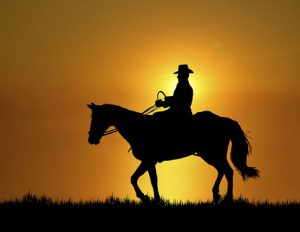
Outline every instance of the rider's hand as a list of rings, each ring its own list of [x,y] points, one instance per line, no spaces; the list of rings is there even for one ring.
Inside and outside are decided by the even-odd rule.
[[[158,101],[157,99],[155,103],[156,107],[161,107],[163,104],[163,102],[160,98]]]

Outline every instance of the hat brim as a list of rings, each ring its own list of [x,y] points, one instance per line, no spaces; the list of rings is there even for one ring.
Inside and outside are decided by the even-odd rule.
[[[195,73],[190,69],[186,69],[188,70],[181,71],[177,71],[172,74],[185,73]]]

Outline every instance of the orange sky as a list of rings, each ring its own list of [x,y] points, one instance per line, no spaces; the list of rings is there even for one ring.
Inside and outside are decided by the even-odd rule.
[[[178,64],[187,63],[195,72],[189,77],[194,90],[193,112],[210,110],[217,114],[237,120],[245,131],[250,131],[253,153],[247,163],[261,170],[261,180],[244,182],[236,171],[234,179],[234,193],[251,199],[288,200],[300,200],[300,174],[299,170],[300,130],[299,120],[300,84],[300,4],[299,0],[247,1],[154,0],[74,1],[13,1],[0,1],[0,200],[18,197],[29,191],[36,194],[45,194],[54,198],[91,199],[103,199],[112,194],[122,198],[127,196],[136,199],[129,180],[139,163],[128,151],[129,145],[117,134],[105,137],[99,146],[88,145],[87,138],[91,116],[86,104],[92,101],[98,104],[113,103],[140,112],[153,104],[158,90],[163,90],[171,96],[176,84],[176,78],[172,73],[177,70]],[[202,160],[195,157],[190,157],[157,165],[160,194],[167,199],[198,200],[212,199],[211,190],[217,172]],[[147,173],[140,181],[141,189],[153,195]],[[223,195],[226,187],[225,178],[220,188]]]

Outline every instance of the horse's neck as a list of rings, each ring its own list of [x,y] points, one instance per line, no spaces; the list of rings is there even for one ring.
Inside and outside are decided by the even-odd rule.
[[[141,114],[127,109],[116,105],[108,105],[108,104],[104,106],[106,106],[110,113],[109,117],[111,118],[112,126],[114,126],[118,129],[122,128],[123,127],[127,125],[125,124],[133,124],[131,123],[135,121],[135,119],[139,118]]]
[[[130,143],[139,133],[138,133],[140,125],[141,122],[142,124],[143,119],[141,118],[146,117],[140,113],[123,108],[119,106],[111,105],[109,106],[110,110],[110,114],[112,125],[113,126],[119,131],[120,135]]]

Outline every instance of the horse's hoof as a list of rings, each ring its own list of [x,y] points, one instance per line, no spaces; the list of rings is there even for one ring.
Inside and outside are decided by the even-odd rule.
[[[154,197],[154,203],[158,205],[159,203],[160,205],[161,201],[160,197],[156,197],[155,199]]]
[[[226,195],[224,198],[224,202],[228,203],[232,203],[233,201],[233,196],[231,195]]]
[[[216,204],[218,204],[221,197],[221,195],[219,194],[214,194],[213,197],[213,202]]]
[[[141,197],[142,203],[146,204],[150,202],[150,197],[147,195],[143,195],[145,196]]]

